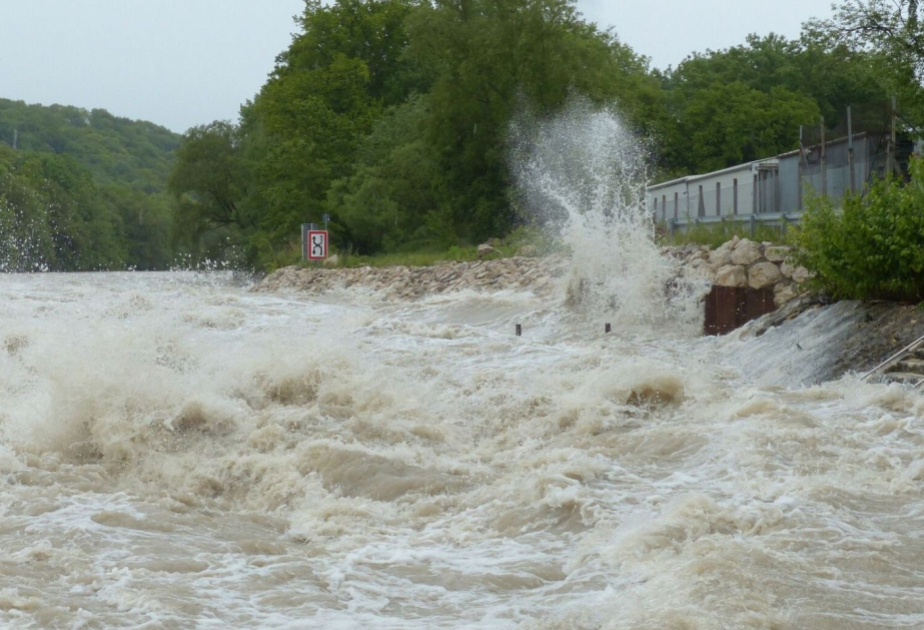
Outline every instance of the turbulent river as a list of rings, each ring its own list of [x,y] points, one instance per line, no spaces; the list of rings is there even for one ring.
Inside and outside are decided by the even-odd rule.
[[[357,286],[323,295],[254,293],[222,273],[0,274],[0,628],[219,628],[628,630],[923,628],[924,616],[924,398],[894,385],[867,384],[854,377],[813,385],[826,348],[844,337],[836,306],[755,337],[703,338],[699,288],[676,280],[651,241],[652,227],[641,203],[645,160],[616,117],[578,102],[561,118],[514,127],[515,175],[526,205],[544,209],[573,253],[572,271],[552,293],[459,291],[413,300],[389,299]]]
[[[761,363],[792,350],[766,343],[758,354],[747,340],[703,338],[688,330],[623,323],[606,336],[599,321],[576,314],[560,300],[523,293],[459,293],[410,302],[384,302],[357,289],[326,297],[254,294],[222,274],[116,274],[0,276],[0,627],[21,628],[800,628],[911,628],[924,626],[924,427],[921,397],[896,387],[861,383],[855,377],[815,386],[757,386]]]

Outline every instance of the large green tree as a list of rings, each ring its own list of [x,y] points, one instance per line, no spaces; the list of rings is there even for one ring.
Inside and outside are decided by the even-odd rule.
[[[924,39],[924,9],[917,0],[845,0],[834,5],[834,16],[827,20],[814,20],[809,25],[809,30],[837,41],[853,51],[868,53],[880,82],[888,93],[898,95],[904,120],[918,129],[924,128]]]
[[[703,172],[773,155],[797,148],[800,125],[817,125],[822,115],[830,128],[842,122],[847,106],[884,102],[890,92],[878,69],[879,56],[874,52],[854,49],[824,31],[809,28],[798,41],[771,34],[765,37],[749,36],[745,44],[722,50],[693,55],[662,76],[671,115],[663,129],[662,164],[669,175]]]
[[[529,109],[540,118],[559,109],[571,94],[580,94],[597,103],[617,101],[631,121],[643,127],[648,117],[641,115],[657,97],[657,86],[647,73],[647,62],[618,41],[616,36],[580,19],[573,2],[566,0],[434,0],[410,15],[410,56],[431,70],[434,84],[429,94],[430,113],[426,127],[426,138],[440,161],[439,168],[445,175],[448,202],[457,235],[474,240],[506,233],[515,221],[509,198],[510,179],[507,167],[509,122],[518,110]]]

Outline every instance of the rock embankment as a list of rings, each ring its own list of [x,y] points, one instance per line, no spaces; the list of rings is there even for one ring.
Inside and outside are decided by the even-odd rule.
[[[803,293],[801,286],[810,275],[804,267],[796,267],[788,260],[791,248],[766,242],[762,243],[736,237],[713,250],[708,247],[690,246],[666,250],[680,261],[681,274],[705,279],[713,285],[757,289],[773,288],[775,305],[779,307]]]
[[[480,290],[528,290],[540,295],[550,295],[560,283],[556,281],[569,271],[568,259],[563,254],[544,257],[513,257],[464,262],[448,262],[426,267],[409,267],[405,266],[349,268],[287,267],[270,274],[253,289],[262,292],[295,291],[321,294],[353,287],[364,288],[389,299],[414,299],[424,296],[467,289]],[[773,287],[775,305],[780,306],[803,293],[800,286],[808,276],[807,270],[787,262],[790,248],[735,238],[714,250],[704,246],[665,247],[663,252],[677,261],[677,275],[706,281],[715,285],[759,289]]]
[[[540,295],[550,295],[558,284],[555,280],[567,274],[569,261],[563,256],[536,257],[518,257],[466,262],[448,262],[426,267],[408,267],[404,266],[351,268],[287,267],[275,271],[258,284],[253,290],[262,292],[297,291],[320,294],[356,286],[373,291],[389,299],[415,299],[423,296],[467,289],[482,290],[528,290]]]

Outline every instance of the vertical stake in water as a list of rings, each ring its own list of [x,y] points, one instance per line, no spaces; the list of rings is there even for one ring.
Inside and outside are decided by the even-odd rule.
[[[516,324],[515,327],[515,331],[517,337],[522,336],[522,328],[521,324]]]
[[[605,326],[605,333],[607,334],[611,333],[612,328],[610,323],[606,323]]]

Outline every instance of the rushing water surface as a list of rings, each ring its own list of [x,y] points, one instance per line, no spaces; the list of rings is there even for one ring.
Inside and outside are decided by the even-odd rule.
[[[550,298],[512,292],[444,294],[412,302],[386,300],[356,287],[322,297],[254,294],[221,273],[0,275],[0,627],[35,628],[616,629],[847,629],[924,627],[924,408],[919,394],[851,378],[807,387],[828,346],[845,333],[835,307],[756,338],[701,338],[695,285],[676,281],[651,241],[652,227],[639,201],[644,185],[644,157],[615,117],[578,102],[557,119],[523,130],[514,172],[528,202],[547,209],[573,253],[573,272]]]
[[[672,326],[625,324],[604,336],[600,321],[528,293],[460,293],[411,302],[384,302],[357,289],[325,297],[252,294],[222,274],[0,275],[0,628],[52,628],[912,628],[924,626],[924,436],[921,397],[893,386],[865,384],[851,378],[812,387],[761,386],[753,375],[789,346],[752,353],[747,339],[708,339]]]

